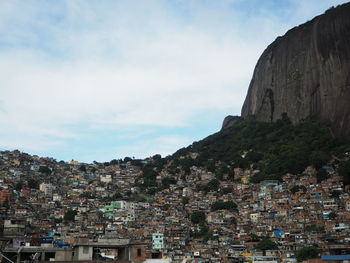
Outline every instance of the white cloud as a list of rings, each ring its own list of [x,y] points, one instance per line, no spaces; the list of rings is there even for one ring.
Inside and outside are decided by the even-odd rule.
[[[258,16],[244,21],[239,10],[230,7],[241,1],[203,2],[196,1],[178,2],[181,8],[173,10],[167,1],[72,1],[46,2],[34,1],[4,1],[0,3],[0,73],[1,92],[0,115],[1,136],[0,147],[32,149],[52,149],[66,144],[68,139],[78,138],[89,132],[73,128],[83,126],[95,130],[118,130],[138,126],[176,127],[190,125],[193,118],[202,112],[227,110],[227,114],[238,114],[244,99],[256,60],[268,43],[291,26],[288,22],[280,23],[282,17],[272,12],[260,12]],[[189,143],[188,139],[161,136],[158,142],[163,148],[156,147],[152,144],[146,145],[154,153],[155,149],[164,154],[180,142]],[[293,10],[298,17],[305,17],[316,10],[298,0]]]

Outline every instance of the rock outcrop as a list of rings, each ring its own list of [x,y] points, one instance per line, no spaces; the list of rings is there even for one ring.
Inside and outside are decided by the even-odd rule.
[[[223,122],[221,130],[231,127],[242,120],[242,117],[238,116],[234,116],[230,115],[226,117],[225,118]]]
[[[297,123],[301,120],[310,117],[315,117],[330,124],[334,135],[350,137],[350,2],[328,10],[323,14],[304,24],[289,30],[283,37],[279,37],[271,44],[267,48],[258,60],[241,113],[244,118],[253,115],[260,121],[274,121],[280,118],[285,112],[293,123]]]

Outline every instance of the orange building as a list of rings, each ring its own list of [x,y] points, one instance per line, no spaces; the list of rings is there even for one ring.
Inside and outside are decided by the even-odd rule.
[[[7,189],[3,189],[5,190],[1,190],[0,193],[0,203],[3,204],[7,201],[9,201],[11,196],[10,191]]]

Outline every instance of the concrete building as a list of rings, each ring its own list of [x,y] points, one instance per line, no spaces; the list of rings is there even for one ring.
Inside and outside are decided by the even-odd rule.
[[[161,233],[153,233],[152,236],[152,249],[157,250],[163,249],[164,247],[164,235]]]

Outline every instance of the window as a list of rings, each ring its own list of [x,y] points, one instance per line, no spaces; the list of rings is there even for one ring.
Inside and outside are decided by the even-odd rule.
[[[142,253],[142,249],[140,248],[138,248],[137,251],[137,256],[140,257],[141,257]]]

